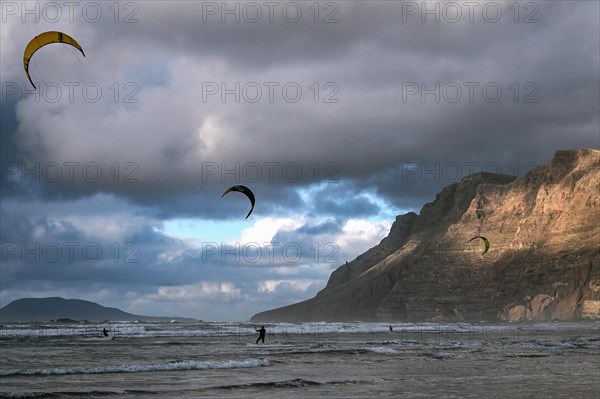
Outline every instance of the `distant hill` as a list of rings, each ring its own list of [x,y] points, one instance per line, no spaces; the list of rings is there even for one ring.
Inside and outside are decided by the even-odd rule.
[[[353,320],[372,321],[549,320],[598,319],[600,313],[600,151],[592,149],[558,151],[549,164],[537,167],[520,177],[479,173],[467,176],[458,183],[445,187],[431,203],[425,204],[419,215],[410,213],[397,217],[388,236],[379,244],[333,272],[326,287],[312,299],[255,315],[251,320],[256,322],[277,321],[342,321]],[[478,234],[488,237],[491,247],[484,256],[481,240],[469,241]]]
[[[12,302],[0,309],[0,322],[4,323],[9,322],[30,322],[34,321],[47,322],[51,320],[63,319],[84,320],[92,322],[100,322],[105,320],[114,321],[168,321],[175,320],[185,322],[192,322],[196,321],[195,319],[176,317],[154,317],[137,315],[128,313],[116,308],[103,306],[93,302],[77,299],[66,299],[59,297],[50,297],[46,298],[24,298],[16,300]]]

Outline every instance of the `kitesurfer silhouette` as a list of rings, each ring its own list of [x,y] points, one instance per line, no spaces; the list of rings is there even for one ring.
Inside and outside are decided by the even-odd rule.
[[[259,329],[255,329],[258,333],[259,331],[259,336],[256,341],[256,344],[258,344],[258,342],[262,340],[263,345],[264,344],[265,334],[266,334],[266,330],[264,326],[260,326],[262,327]]]

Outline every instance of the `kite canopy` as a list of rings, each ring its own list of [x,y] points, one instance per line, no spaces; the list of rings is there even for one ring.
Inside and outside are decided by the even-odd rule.
[[[37,50],[46,45],[53,43],[64,43],[72,46],[78,49],[82,54],[85,57],[84,51],[77,41],[70,36],[64,33],[56,31],[47,31],[33,38],[26,47],[24,53],[23,62],[25,71],[28,78],[35,89],[36,87],[31,78],[28,71],[30,59]]]
[[[480,255],[483,255],[489,250],[490,246],[489,240],[486,237],[482,236],[476,236],[469,240],[469,242],[470,242],[478,238],[483,240],[485,245],[485,248],[482,254]]]
[[[230,192],[236,191],[241,193],[247,196],[251,203],[251,208],[246,217],[246,219],[249,217],[253,210],[255,202],[255,197],[253,193],[248,187],[241,185],[237,185],[230,188],[223,193],[222,197],[229,193]]]

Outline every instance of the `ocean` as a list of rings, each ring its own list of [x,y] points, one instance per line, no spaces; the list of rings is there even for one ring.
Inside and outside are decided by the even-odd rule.
[[[265,343],[256,343],[258,325],[247,323],[169,323],[7,324],[0,327],[0,398],[262,398],[568,398],[600,398],[600,321],[577,322],[498,323],[393,323],[391,332],[389,323],[288,323],[264,324],[267,331]],[[109,337],[103,337],[102,328],[109,330]]]

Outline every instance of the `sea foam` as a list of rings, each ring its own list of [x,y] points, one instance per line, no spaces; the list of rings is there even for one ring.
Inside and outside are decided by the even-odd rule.
[[[127,364],[118,366],[96,367],[58,368],[23,370],[0,370],[0,376],[29,375],[54,375],[77,374],[94,374],[117,373],[129,373],[159,371],[192,370],[215,369],[249,368],[269,366],[272,364],[268,360],[260,358],[253,359],[214,361],[199,361],[189,360],[164,363],[138,364]]]

